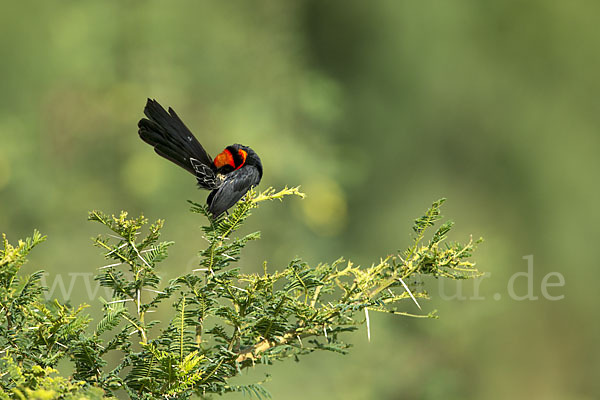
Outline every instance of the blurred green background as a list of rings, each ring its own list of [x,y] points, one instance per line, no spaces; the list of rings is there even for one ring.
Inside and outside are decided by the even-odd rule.
[[[468,240],[469,234],[487,239],[474,256],[480,268],[490,274],[476,289],[473,283],[429,285],[433,300],[424,304],[426,310],[439,309],[439,321],[372,315],[372,341],[368,343],[364,329],[350,338],[355,345],[350,355],[320,354],[252,371],[240,381],[255,381],[270,371],[272,379],[266,386],[276,399],[595,399],[600,395],[597,271],[599,145],[600,39],[598,2],[508,1],[405,2],[401,1],[182,1],[178,2],[90,1],[4,2],[0,22],[0,228],[13,242],[37,228],[50,239],[33,253],[27,270],[46,269],[50,286],[61,275],[72,303],[92,302],[81,279],[104,262],[90,240],[101,228],[86,221],[87,210],[143,212],[149,219],[166,218],[163,238],[177,242],[163,268],[166,279],[195,267],[202,220],[188,212],[187,199],[205,201],[190,175],[154,154],[138,137],[136,125],[148,96],[174,108],[212,155],[235,141],[253,146],[266,165],[262,188],[300,184],[309,197],[265,205],[249,220],[243,231],[262,230],[263,240],[249,245],[240,266],[249,271],[260,268],[264,259],[273,271],[298,254],[311,264],[344,256],[366,265],[409,244],[411,222],[439,197],[448,197],[444,213],[457,222],[452,240]],[[507,290],[511,275],[527,271],[527,255],[533,255],[533,300],[517,301]],[[560,272],[566,285],[548,288],[549,295],[565,297],[551,302],[540,291],[545,274]],[[515,294],[527,294],[527,279],[515,279]]]

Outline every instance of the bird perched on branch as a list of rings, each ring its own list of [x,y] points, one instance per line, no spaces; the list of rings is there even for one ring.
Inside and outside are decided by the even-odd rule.
[[[176,164],[193,174],[196,178],[200,188],[212,190],[207,199],[209,211],[215,219],[238,202],[251,187],[258,185],[262,177],[263,170],[261,161],[257,154],[249,147],[238,144],[229,145],[213,159],[206,151],[177,115],[173,109],[169,108],[167,112],[156,100],[148,99],[144,111],[146,118],[141,119],[138,124],[140,138],[155,148],[156,153]]]

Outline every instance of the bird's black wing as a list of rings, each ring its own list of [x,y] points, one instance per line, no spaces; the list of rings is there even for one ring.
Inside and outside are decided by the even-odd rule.
[[[185,169],[196,176],[200,186],[209,189],[217,188],[216,169],[213,164],[211,157],[177,115],[170,107],[168,113],[156,100],[148,99],[144,112],[147,118],[141,119],[138,124],[140,138],[154,147],[156,153]]]
[[[212,192],[209,198],[209,212],[216,218],[239,201],[250,188],[258,184],[260,180],[260,173],[256,167],[248,165],[243,167],[228,174],[225,180],[218,190]]]

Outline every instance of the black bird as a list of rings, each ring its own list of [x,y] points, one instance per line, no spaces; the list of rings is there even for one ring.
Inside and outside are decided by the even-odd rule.
[[[258,185],[262,177],[263,170],[261,161],[257,154],[249,147],[238,144],[229,145],[213,160],[191,132],[171,108],[166,111],[156,100],[148,99],[144,111],[146,118],[142,118],[138,124],[140,138],[155,148],[156,153],[178,165],[193,174],[196,178],[200,188],[212,190],[207,199],[210,213],[216,218],[238,202],[251,187]]]

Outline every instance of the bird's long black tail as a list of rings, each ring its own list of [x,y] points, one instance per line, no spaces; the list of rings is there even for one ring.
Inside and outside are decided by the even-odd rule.
[[[201,187],[203,181],[211,181],[214,176],[214,167],[211,157],[177,115],[173,109],[169,108],[167,112],[156,100],[148,99],[144,111],[147,118],[141,119],[138,124],[139,130],[138,132],[142,140],[154,147],[156,153],[185,169],[196,176]]]

